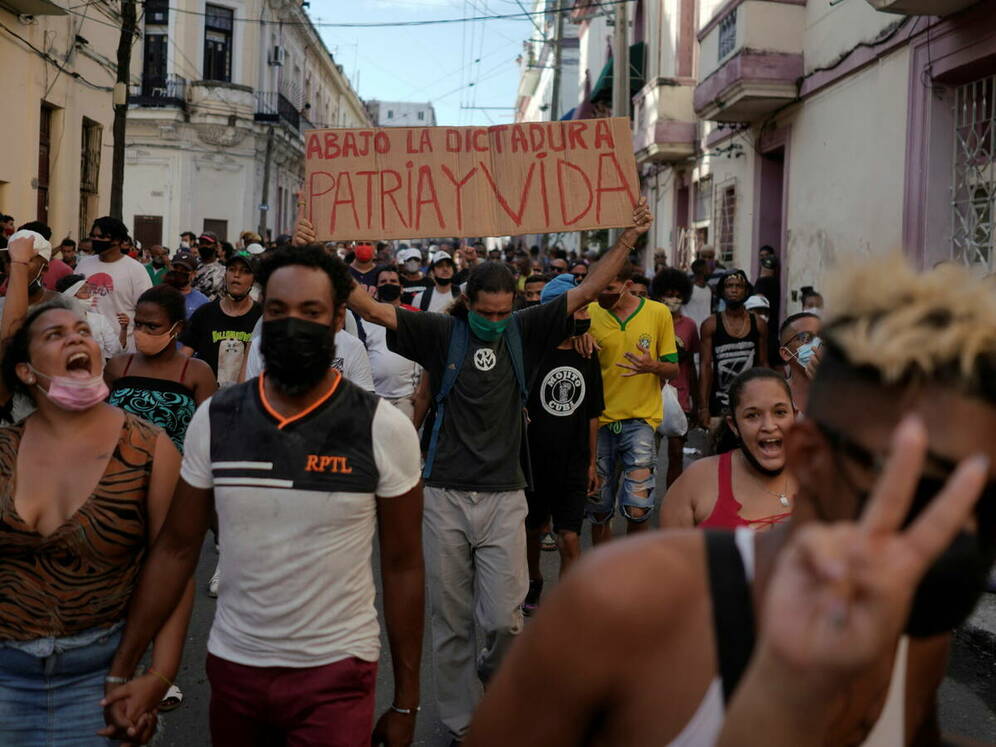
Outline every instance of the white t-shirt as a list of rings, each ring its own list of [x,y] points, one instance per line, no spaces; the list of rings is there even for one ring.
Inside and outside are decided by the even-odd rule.
[[[98,289],[94,291],[97,296],[96,308],[110,323],[113,329],[119,329],[117,313],[125,313],[129,319],[128,342],[131,349],[132,332],[135,308],[139,296],[152,287],[151,278],[142,264],[128,256],[123,256],[115,262],[102,262],[97,254],[80,257],[75,272],[83,275],[89,280],[93,276],[103,273],[110,277],[110,283],[106,283],[107,278],[95,279],[93,283]]]
[[[219,597],[208,644],[209,652],[229,661],[257,667],[317,667],[350,657],[378,661],[380,639],[371,558],[376,519],[376,497],[389,498],[403,495],[416,486],[420,478],[419,440],[410,419],[384,400],[377,401],[370,426],[371,444],[335,444],[335,435],[317,434],[324,452],[354,454],[372,449],[376,489],[371,492],[324,492],[315,488],[297,487],[297,479],[273,479],[278,476],[301,475],[305,460],[320,458],[309,454],[306,426],[281,430],[273,419],[257,427],[266,418],[255,399],[244,397],[253,409],[241,420],[249,431],[259,427],[260,433],[243,433],[246,442],[226,444],[226,461],[212,462],[210,398],[197,409],[186,433],[181,476],[191,487],[213,489],[221,540]],[[302,439],[300,450],[273,448],[266,462],[257,451],[260,443],[288,444],[285,438]],[[340,406],[341,388],[329,401],[329,408]],[[307,417],[327,417],[328,409],[320,407]],[[282,452],[293,456],[293,463],[280,464]],[[361,468],[351,457],[338,457],[355,468]]]
[[[705,287],[700,287],[693,282],[692,287],[692,294],[689,303],[683,306],[683,314],[694,320],[699,329],[701,325],[711,314],[712,293],[708,285]]]
[[[376,394],[387,399],[397,399],[413,395],[420,379],[421,367],[416,363],[390,351],[386,343],[386,328],[380,325],[361,321],[366,337],[366,346]]]
[[[343,329],[335,335],[335,356],[331,367],[342,372],[346,378],[361,388],[372,393],[375,389],[372,371],[366,349],[361,341]],[[246,367],[246,380],[256,377],[266,368],[260,348],[261,340],[259,332],[255,331],[249,350]],[[262,325],[258,324],[256,330],[260,330]]]
[[[441,292],[437,289],[434,289],[429,301],[428,312],[444,313],[455,300],[449,289]],[[421,310],[422,293],[414,295],[411,306]]]

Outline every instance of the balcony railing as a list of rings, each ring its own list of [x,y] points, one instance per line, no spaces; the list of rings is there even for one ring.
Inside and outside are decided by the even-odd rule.
[[[295,129],[301,130],[301,115],[297,108],[283,94],[276,92],[256,92],[256,107],[255,120],[262,122],[276,122],[283,121]]]
[[[187,80],[179,76],[168,76],[163,80],[151,80],[145,79],[141,84],[129,86],[129,103],[141,107],[177,107],[184,108],[186,104],[186,92]]]

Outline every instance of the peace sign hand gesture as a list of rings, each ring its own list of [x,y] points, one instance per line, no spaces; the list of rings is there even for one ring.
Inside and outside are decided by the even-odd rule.
[[[987,479],[989,463],[985,455],[964,460],[940,492],[909,527],[903,528],[925,460],[927,433],[920,419],[906,418],[896,430],[890,457],[859,522],[805,527],[792,541],[778,561],[763,608],[762,639],[758,654],[761,665],[788,678],[782,685],[812,693],[817,699],[828,698],[853,678],[861,674],[897,640],[907,620],[917,585],[928,569],[965,524]]]

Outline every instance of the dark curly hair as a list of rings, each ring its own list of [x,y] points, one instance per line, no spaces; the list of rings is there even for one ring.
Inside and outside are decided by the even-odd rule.
[[[333,291],[333,306],[338,307],[345,304],[352,289],[352,281],[348,268],[341,260],[328,254],[320,244],[313,244],[303,247],[287,246],[267,254],[260,264],[256,279],[263,291],[264,299],[269,279],[278,269],[289,266],[300,266],[319,269],[328,275]]]
[[[68,302],[62,299],[56,299],[50,302],[31,308],[22,323],[5,344],[0,372],[8,392],[13,394],[20,393],[33,399],[30,388],[21,381],[16,372],[16,366],[21,363],[30,363],[29,347],[32,337],[32,327],[39,317],[49,311],[56,309],[73,311]]]
[[[650,294],[653,299],[660,301],[667,293],[677,293],[681,297],[683,305],[689,303],[693,292],[691,278],[685,273],[675,268],[664,268],[655,275],[651,284]]]
[[[91,232],[93,227],[99,228],[103,236],[112,240],[125,241],[130,239],[129,233],[125,224],[121,221],[110,216],[103,216],[95,220],[92,225]]]
[[[151,303],[159,306],[166,314],[171,325],[186,321],[186,315],[185,300],[183,294],[174,287],[167,285],[157,285],[143,292],[136,301],[136,307],[143,303]]]

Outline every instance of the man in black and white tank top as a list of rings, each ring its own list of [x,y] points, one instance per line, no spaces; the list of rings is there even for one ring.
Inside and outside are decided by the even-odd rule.
[[[708,426],[712,418],[721,417],[728,404],[727,388],[737,375],[755,366],[768,367],[766,346],[760,342],[767,339],[767,324],[743,307],[751,292],[751,287],[743,270],[732,270],[721,278],[716,290],[725,303],[725,310],[710,317],[703,322],[701,329],[700,400],[700,424]]]

